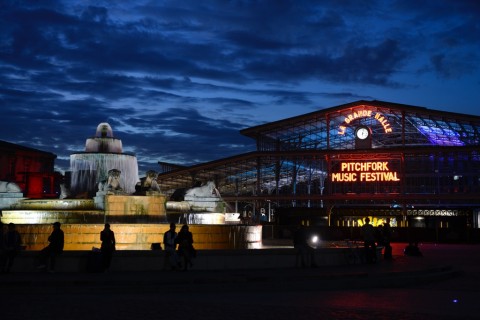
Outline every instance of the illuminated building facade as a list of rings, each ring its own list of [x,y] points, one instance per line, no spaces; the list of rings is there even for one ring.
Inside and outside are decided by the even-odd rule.
[[[162,163],[158,181],[163,191],[168,195],[180,188],[189,188],[196,182],[214,181],[220,193],[231,206],[230,210],[240,212],[248,210],[265,220],[288,224],[308,221],[309,224],[332,226],[358,226],[366,215],[380,221],[389,216],[397,227],[444,227],[479,228],[480,190],[480,117],[379,101],[359,101],[245,129],[240,133],[256,140],[257,151],[184,168]]]
[[[58,197],[58,185],[61,178],[59,173],[54,172],[54,163],[57,156],[52,153],[39,150],[18,145],[4,141],[0,141],[0,180],[16,183],[21,189],[25,196],[31,198],[54,198]]]

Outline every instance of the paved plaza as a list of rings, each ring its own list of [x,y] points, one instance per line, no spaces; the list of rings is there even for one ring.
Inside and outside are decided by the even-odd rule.
[[[382,261],[373,265],[346,265],[304,269],[292,268],[211,271],[194,269],[186,272],[124,272],[100,274],[76,273],[24,273],[1,275],[0,302],[5,319],[117,319],[244,319],[480,319],[480,245],[423,244],[421,248],[425,256],[418,258],[401,255],[404,244],[396,244],[394,248],[395,262]]]

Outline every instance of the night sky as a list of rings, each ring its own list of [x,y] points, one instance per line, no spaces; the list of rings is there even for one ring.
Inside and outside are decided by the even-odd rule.
[[[210,1],[188,0],[116,1],[86,0],[16,1],[2,0],[0,6],[0,140],[55,153],[58,157],[56,163],[58,171],[69,170],[69,154],[85,150],[85,139],[94,136],[98,123],[107,122],[112,126],[114,135],[123,141],[124,151],[137,154],[141,176],[149,169],[158,170],[157,161],[191,165],[255,150],[254,141],[239,134],[241,129],[363,99],[373,99],[480,116],[480,0],[422,0],[376,1],[372,0],[280,1]]]

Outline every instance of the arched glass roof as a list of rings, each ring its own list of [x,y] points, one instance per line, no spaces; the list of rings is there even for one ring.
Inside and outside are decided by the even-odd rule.
[[[422,146],[470,146],[480,144],[480,117],[441,111],[432,110],[421,107],[410,106],[378,101],[358,101],[353,103],[321,110],[307,114],[242,130],[241,134],[257,139],[260,151],[267,150],[288,150],[311,149],[315,150],[330,149],[339,150],[354,149],[354,130],[361,125],[369,126],[372,131],[372,148],[386,148]]]
[[[168,193],[177,188],[189,188],[197,181],[214,181],[223,195],[234,196],[245,194],[256,195],[286,186],[298,185],[310,181],[323,181],[328,171],[326,159],[335,153],[335,157],[363,157],[367,161],[371,155],[369,151],[356,150],[354,133],[356,128],[361,125],[368,126],[372,132],[372,147],[376,158],[383,157],[387,159],[398,158],[400,154],[422,152],[432,154],[444,151],[449,152],[462,149],[477,163],[480,158],[480,117],[379,101],[359,101],[245,129],[240,133],[257,140],[257,151],[184,168],[171,167],[159,173],[158,180],[161,188]],[[323,185],[313,187],[323,189]],[[164,169],[170,167],[163,164]]]

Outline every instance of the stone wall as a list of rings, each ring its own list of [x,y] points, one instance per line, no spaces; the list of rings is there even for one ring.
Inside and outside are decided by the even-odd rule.
[[[8,208],[18,202],[24,199],[23,197],[23,193],[19,192],[20,193],[11,193],[13,192],[7,193],[8,192],[1,193],[0,191],[0,210]]]
[[[261,246],[262,240],[262,226],[218,225],[189,225],[189,228],[193,235],[194,243],[195,248],[199,250],[212,249],[226,249],[255,248]],[[151,250],[151,243],[163,243],[163,235],[169,228],[169,224],[111,224],[111,228],[115,233],[117,245],[117,250]],[[62,224],[61,228],[64,232],[65,236],[65,250],[92,250],[93,246],[99,248],[101,244],[100,239],[100,233],[104,226],[103,224]],[[54,228],[50,224],[27,225],[17,224],[16,228],[20,233],[22,237],[22,242],[26,250],[40,250],[48,244],[48,237]],[[177,233],[181,226],[177,225]]]
[[[136,196],[126,195],[125,196],[119,195],[105,195],[105,213],[108,222],[109,217],[120,217],[124,216],[133,217],[147,217],[162,219],[166,219],[166,209],[165,205],[166,197],[163,195]]]

